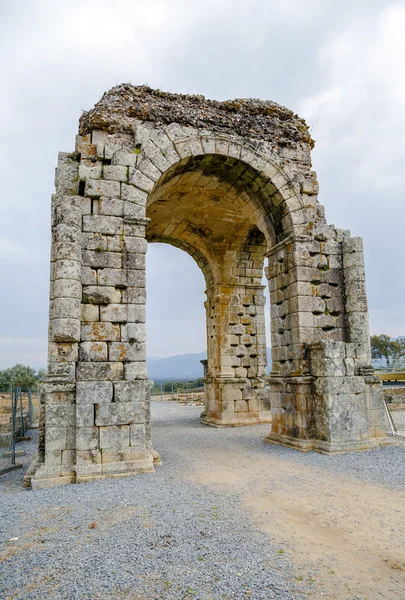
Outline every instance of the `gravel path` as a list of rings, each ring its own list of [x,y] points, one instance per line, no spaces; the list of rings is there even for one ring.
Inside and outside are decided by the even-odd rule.
[[[312,484],[327,474],[338,474],[354,481],[377,482],[396,490],[405,488],[405,448],[386,448],[366,453],[356,453],[330,457],[312,453],[306,454],[262,443],[269,426],[223,429],[201,426],[197,418],[202,408],[157,402],[153,407],[153,439],[163,461],[156,474],[61,487],[33,492],[22,489],[23,470],[8,473],[0,478],[0,598],[9,600],[26,599],[96,600],[187,599],[215,600],[237,598],[296,600],[323,597],[329,598],[316,568],[296,562],[288,547],[276,533],[282,523],[269,518],[266,530],[259,526],[264,516],[272,512],[258,513],[253,501],[264,491],[260,486],[267,460],[289,466],[291,473],[280,471],[273,480],[273,492],[292,484],[299,485],[301,471],[311,474],[302,485]],[[22,460],[29,464],[29,456],[35,449],[34,441],[18,445],[29,452]],[[364,598],[350,593],[339,598]],[[390,597],[397,598],[395,582]],[[262,477],[254,476],[254,464]]]

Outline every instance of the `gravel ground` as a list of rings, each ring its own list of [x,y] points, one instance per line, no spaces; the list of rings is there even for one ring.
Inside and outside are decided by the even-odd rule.
[[[237,598],[296,600],[308,598],[307,591],[312,588],[312,598],[321,597],[310,572],[298,573],[282,549],[252,523],[248,509],[240,500],[242,491],[237,483],[225,490],[219,486],[193,481],[193,474],[203,465],[213,470],[221,460],[221,453],[230,454],[237,447],[239,452],[265,457],[269,454],[314,468],[315,476],[325,471],[345,475],[360,481],[381,483],[392,488],[405,489],[405,448],[383,448],[375,451],[334,456],[324,456],[314,453],[303,454],[296,451],[262,443],[269,426],[221,429],[209,428],[198,423],[199,407],[157,403],[153,407],[153,436],[156,449],[161,453],[163,463],[154,475],[141,475],[131,478],[60,487],[34,492],[22,489],[23,469],[3,475],[0,480],[0,598],[10,600],[48,598],[66,600],[122,599],[126,600],[191,598],[209,600]],[[27,448],[27,456],[19,459],[28,464],[36,442],[18,444],[18,448]]]

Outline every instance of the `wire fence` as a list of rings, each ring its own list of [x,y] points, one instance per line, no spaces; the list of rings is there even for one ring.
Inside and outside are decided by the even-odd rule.
[[[204,405],[204,384],[202,379],[192,380],[180,380],[176,381],[173,379],[154,379],[151,391],[151,396],[153,401],[170,401],[179,402],[187,405],[191,404]]]
[[[385,401],[385,406],[391,434],[400,436],[405,437],[405,404],[397,404],[389,403]]]

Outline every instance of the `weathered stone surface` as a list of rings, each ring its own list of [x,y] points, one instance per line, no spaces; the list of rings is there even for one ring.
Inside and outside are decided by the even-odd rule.
[[[98,426],[125,425],[139,424],[144,422],[144,404],[141,402],[124,402],[116,403],[106,405],[106,404],[99,406],[96,413],[95,424]]]
[[[111,401],[113,397],[113,385],[111,381],[95,381],[77,381],[76,398],[77,404],[100,404]]]
[[[291,111],[273,102],[253,99],[239,99],[222,102],[205,99],[203,95],[191,96],[161,92],[145,86],[135,86],[123,83],[106,93],[93,110],[84,113],[80,119],[80,134],[90,133],[94,129],[101,129],[112,133],[119,132],[133,133],[133,119],[156,121],[161,123],[174,124],[178,123],[198,128],[203,126],[211,131],[239,135],[243,137],[272,141],[276,138],[288,147],[302,143],[313,145],[307,124]],[[181,129],[180,135],[185,136]]]
[[[81,329],[81,335],[80,337],[82,341],[120,341],[120,329],[118,324],[108,323],[94,322],[89,323],[83,323]]]
[[[60,155],[52,207],[49,378],[43,389],[39,450],[40,466],[51,486],[53,479],[79,481],[151,471],[153,452],[150,427],[149,386],[146,365],[146,253],[148,242],[169,243],[187,252],[201,269],[206,283],[207,349],[204,421],[209,424],[237,426],[272,421],[268,441],[325,452],[365,449],[382,443],[385,428],[381,384],[372,376],[362,240],[327,224],[323,207],[319,204],[317,175],[311,169],[311,139],[305,122],[288,110],[273,103],[256,100],[211,101],[199,96],[181,96],[126,84],[113,89],[89,112],[83,114],[73,156]],[[265,257],[271,303],[272,377],[266,378],[267,355],[262,277]]]
[[[106,342],[81,342],[79,346],[79,359],[84,362],[95,361],[95,362],[106,361],[108,360],[108,347]]]
[[[121,301],[121,291],[111,286],[83,286],[83,302],[88,304],[99,305],[104,305],[120,303]]]
[[[124,368],[122,362],[103,362],[99,363],[93,362],[82,362],[77,365],[76,373],[77,381],[101,381],[105,380],[112,381],[123,379],[124,373]]]

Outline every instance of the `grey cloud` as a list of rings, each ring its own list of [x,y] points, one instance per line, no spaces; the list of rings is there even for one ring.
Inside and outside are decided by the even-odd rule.
[[[404,6],[400,2],[319,0],[278,2],[265,0],[192,3],[185,0],[147,1],[71,1],[67,3],[17,0],[0,6],[0,33],[2,41],[2,92],[0,96],[0,174],[3,188],[0,204],[1,295],[0,300],[0,364],[17,362],[23,354],[32,357],[33,342],[39,366],[45,363],[46,355],[50,203],[57,152],[71,150],[81,110],[90,108],[107,88],[126,80],[172,91],[195,92],[220,99],[238,96],[253,96],[272,99],[296,110],[311,123],[317,144],[313,159],[321,184],[321,201],[325,204],[329,220],[365,238],[372,330],[394,334],[405,333],[402,298],[405,286],[402,273],[404,208],[401,180],[405,133],[403,62],[405,50],[398,40],[397,28],[404,24]],[[150,354],[168,354],[185,351],[200,351],[205,347],[203,279],[196,265],[179,251],[155,245],[148,256],[148,341]],[[345,57],[341,46],[346,43],[353,54]],[[183,333],[174,336],[173,323]],[[10,338],[20,340],[11,347]],[[340,100],[333,96],[339,90]]]

